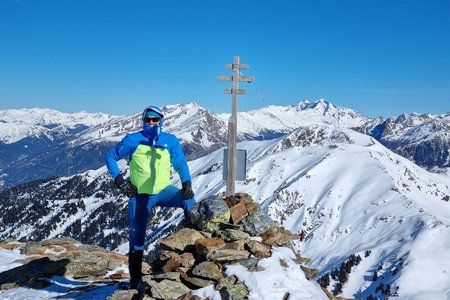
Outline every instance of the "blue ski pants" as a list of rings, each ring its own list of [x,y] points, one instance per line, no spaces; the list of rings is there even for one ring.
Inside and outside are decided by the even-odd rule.
[[[129,199],[128,204],[130,227],[129,235],[130,247],[136,250],[144,250],[146,230],[148,219],[152,209],[154,206],[169,207],[177,207],[181,208],[185,211],[190,211],[195,203],[195,199],[182,199],[180,189],[172,185],[170,185],[157,194],[152,195],[144,194],[139,194],[134,197]]]

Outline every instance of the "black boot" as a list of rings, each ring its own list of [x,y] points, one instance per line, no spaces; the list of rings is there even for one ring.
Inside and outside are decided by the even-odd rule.
[[[183,219],[182,220],[179,224],[179,227],[182,228],[194,228],[194,226],[192,222],[192,215],[189,211],[185,210],[184,213]]]
[[[132,247],[129,253],[129,264],[130,282],[129,289],[136,289],[138,292],[138,297],[133,297],[133,299],[143,299],[145,292],[145,288],[142,281],[142,266],[143,250],[134,250]]]

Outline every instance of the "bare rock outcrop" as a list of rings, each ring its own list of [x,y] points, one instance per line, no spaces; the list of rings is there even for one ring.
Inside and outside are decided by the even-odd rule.
[[[66,237],[52,239],[36,242],[19,243],[6,241],[0,243],[0,247],[6,249],[20,249],[22,253],[27,255],[26,259],[19,261],[22,265],[0,273],[0,289],[7,289],[17,287],[23,285],[40,288],[50,285],[45,279],[54,276],[68,276],[73,278],[93,281],[100,280],[118,280],[128,278],[128,275],[119,267],[127,265],[127,257],[113,252],[108,251],[100,247],[91,245],[84,245],[74,239]]]
[[[227,266],[237,264],[245,267],[250,271],[259,272],[258,261],[263,258],[270,257],[273,246],[287,246],[292,249],[291,240],[299,240],[299,236],[294,234],[273,222],[264,210],[260,209],[259,205],[254,202],[249,194],[239,193],[232,197],[223,198],[217,197],[210,197],[196,204],[193,209],[190,217],[191,223],[183,222],[190,228],[183,228],[177,232],[159,240],[157,244],[155,257],[151,264],[151,273],[145,277],[146,293],[153,299],[184,299],[188,300],[199,299],[192,295],[191,290],[213,285],[223,299],[246,299],[249,292],[244,283],[235,276],[227,276],[226,272]]]

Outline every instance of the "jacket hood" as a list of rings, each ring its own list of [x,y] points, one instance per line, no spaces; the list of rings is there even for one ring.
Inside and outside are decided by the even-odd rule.
[[[149,111],[152,111],[156,113],[160,116],[161,120],[164,118],[164,115],[162,111],[159,107],[155,106],[148,106],[143,110],[142,117],[142,122],[144,122],[144,119],[146,115]]]

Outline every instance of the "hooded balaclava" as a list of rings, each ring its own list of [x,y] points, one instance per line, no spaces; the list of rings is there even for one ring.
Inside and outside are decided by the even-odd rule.
[[[161,110],[158,107],[154,106],[150,106],[145,109],[144,110],[142,116],[143,128],[143,132],[146,137],[150,139],[148,140],[154,141],[160,133],[163,121],[163,114]],[[160,123],[156,125],[152,125],[146,124],[144,120],[145,118],[146,117],[157,117],[161,119]]]

